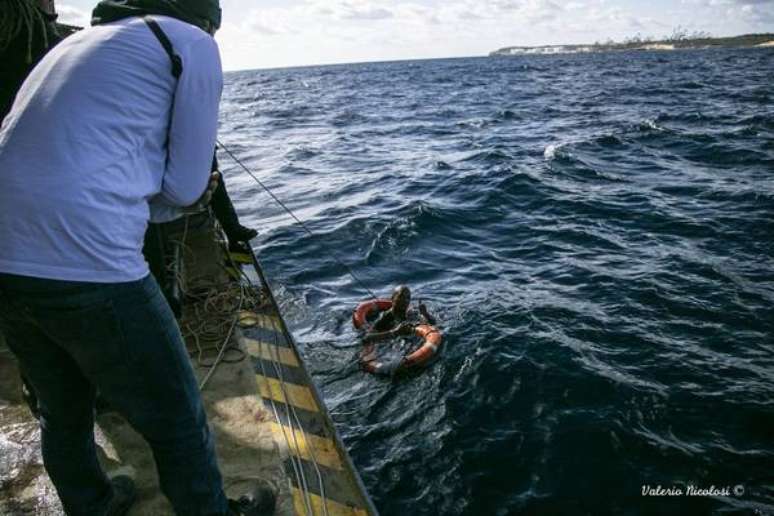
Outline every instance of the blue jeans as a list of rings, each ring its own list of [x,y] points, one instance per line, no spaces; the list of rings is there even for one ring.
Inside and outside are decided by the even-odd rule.
[[[25,376],[33,386],[39,399],[42,448],[44,464],[68,515],[102,515],[112,494],[110,484],[97,459],[93,428],[96,391],[130,423],[148,442],[153,450],[162,489],[178,515],[226,515],[227,505],[213,444],[195,377],[176,321],[155,280],[150,276],[135,282],[112,284],[65,282],[0,274],[0,327]]]

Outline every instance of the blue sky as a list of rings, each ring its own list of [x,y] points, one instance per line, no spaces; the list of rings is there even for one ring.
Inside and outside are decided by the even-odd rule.
[[[649,1],[617,0],[271,0],[220,0],[224,13],[224,23],[216,38],[220,46],[225,69],[230,70],[350,62],[482,55],[503,46],[575,43],[590,43],[611,38],[617,40],[636,34],[662,36],[681,26],[689,30],[702,30],[718,36],[757,32],[774,32],[774,0],[655,0]],[[56,0],[62,21],[83,24],[96,0]]]

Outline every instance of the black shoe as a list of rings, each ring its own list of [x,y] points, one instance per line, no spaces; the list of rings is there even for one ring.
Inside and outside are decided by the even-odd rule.
[[[113,496],[106,511],[106,516],[124,516],[136,500],[137,496],[136,489],[134,482],[131,478],[125,475],[119,475],[111,479],[113,491]]]
[[[270,486],[268,482],[262,482],[261,485],[254,489],[250,495],[243,496],[237,500],[228,499],[229,516],[270,516],[274,514],[276,506],[276,497],[275,490]]]
[[[238,224],[232,228],[227,229],[226,232],[229,241],[236,242],[247,242],[252,239],[256,237],[258,233],[255,229],[249,228]]]

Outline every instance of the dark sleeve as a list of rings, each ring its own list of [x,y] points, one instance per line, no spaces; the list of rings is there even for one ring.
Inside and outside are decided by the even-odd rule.
[[[34,23],[32,35],[24,27],[0,54],[0,60],[3,64],[3,77],[0,83],[0,122],[7,115],[11,108],[16,95],[29,73],[34,67],[52,47],[59,43],[61,39],[54,24],[47,15],[44,15],[48,21],[45,26],[46,36],[41,32],[39,23]]]
[[[215,171],[219,170],[219,165],[217,157],[217,150],[215,150],[213,154],[212,164],[211,168],[211,172],[215,172]]]
[[[384,332],[393,329],[394,325],[394,318],[391,312],[383,312],[379,317],[372,327],[372,332]]]

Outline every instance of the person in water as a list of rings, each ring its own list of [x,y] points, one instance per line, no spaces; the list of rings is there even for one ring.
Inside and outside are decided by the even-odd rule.
[[[369,333],[363,339],[364,343],[370,343],[403,335],[410,335],[417,324],[435,324],[435,318],[429,314],[426,306],[421,301],[418,305],[418,317],[410,310],[411,298],[411,292],[408,286],[402,285],[395,288],[391,297],[392,307],[381,313],[376,321],[372,326]]]

